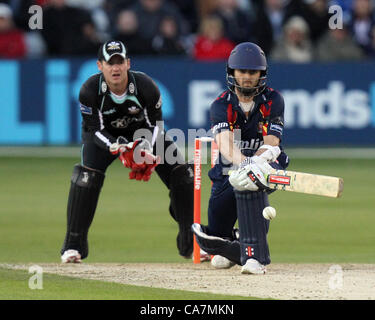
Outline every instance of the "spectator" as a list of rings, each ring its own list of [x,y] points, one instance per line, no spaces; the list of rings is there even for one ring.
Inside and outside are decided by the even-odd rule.
[[[90,55],[98,49],[100,45],[100,40],[97,33],[88,11],[78,8],[74,8],[66,5],[65,0],[50,0],[48,4],[44,9],[43,16],[43,25],[42,34],[46,42],[49,55]]]
[[[11,8],[7,4],[1,3],[0,6],[0,57],[9,59],[16,58],[22,58],[26,56],[27,51],[24,33],[20,30],[16,28],[13,20],[13,16]]]
[[[200,29],[195,45],[194,49],[193,56],[196,60],[205,61],[220,60],[224,60],[228,58],[232,49],[234,48],[235,44],[231,41],[224,37],[223,29],[223,25],[219,17],[213,16],[208,16],[203,18],[201,22]]]
[[[252,22],[250,16],[239,8],[238,0],[217,0],[217,6],[213,13],[219,17],[222,21],[224,29],[224,35],[236,44],[243,42],[250,41],[252,36],[251,32],[252,28]]]
[[[198,9],[200,20],[204,19],[202,18],[204,17],[211,14],[215,9],[217,4],[217,0],[196,0],[196,4]]]
[[[351,23],[351,30],[353,34],[355,40],[360,46],[367,55],[371,52],[371,31],[374,25],[375,25],[373,15],[373,8],[372,3],[368,0],[353,0],[353,7]]]
[[[0,2],[9,5],[9,6],[12,11],[13,21],[16,27],[25,31],[28,31],[29,29],[28,23],[30,18],[30,15],[28,11],[31,6],[33,5],[37,5],[39,3],[35,0],[0,0]]]
[[[125,45],[128,51],[130,56],[143,55],[148,55],[153,54],[153,49],[150,40],[145,38],[140,34],[138,20],[136,15],[133,10],[128,9],[124,9],[118,14],[116,26],[116,32],[113,37],[117,40],[122,41]]]
[[[318,43],[316,51],[316,58],[318,61],[329,62],[360,60],[364,58],[362,51],[351,37],[346,25],[343,29],[333,29],[328,31],[321,39]]]
[[[339,5],[343,12],[343,20],[347,22],[350,21],[351,12],[352,8],[353,0],[330,0],[329,2],[329,6]]]
[[[303,11],[303,17],[309,26],[310,34],[310,38],[314,43],[318,41],[328,30],[328,24],[330,17],[328,6],[328,0],[305,0],[306,6]]]
[[[6,23],[3,19],[4,24],[2,26],[12,26],[13,32],[17,33],[24,44],[25,48],[25,52],[20,55],[15,55],[11,57],[15,58],[19,58],[24,57],[35,58],[43,56],[46,52],[46,46],[40,32],[30,30],[29,25],[30,14],[28,13],[28,9],[30,5],[38,4],[38,2],[29,0],[21,1],[11,1],[0,1],[0,6],[8,6],[11,15],[9,20]],[[9,44],[9,49],[14,49],[18,46],[18,51],[20,48],[20,40],[12,40]],[[5,35],[2,31],[2,39],[6,39]],[[18,41],[18,45],[14,45],[13,42],[17,43]],[[6,4],[8,2],[11,4]]]
[[[27,57],[30,58],[37,58],[42,57],[46,54],[47,50],[46,44],[40,32],[38,31],[30,31],[25,33],[25,39],[27,50]]]
[[[283,36],[279,40],[274,48],[271,53],[271,59],[275,61],[285,62],[304,63],[311,62],[313,58],[313,52],[312,44],[309,38],[309,28],[307,23],[302,17],[298,16],[293,16],[288,20],[283,29]]]
[[[298,1],[296,5],[293,1],[281,0],[275,0],[255,1],[253,0],[254,12],[255,10],[254,16],[255,18],[253,26],[253,34],[255,41],[264,51],[266,55],[269,55],[271,50],[276,42],[279,40],[282,34],[282,28],[285,21],[298,9],[294,8],[300,6]]]
[[[181,40],[180,42],[179,36],[178,25],[174,17],[170,16],[165,16],[162,20],[160,24],[158,34],[154,38],[152,42],[154,50],[157,54],[162,55],[182,55],[186,53]]]
[[[373,26],[371,32],[371,46],[369,51],[369,55],[371,58],[375,58],[375,26]]]
[[[139,0],[135,5],[131,7],[137,15],[139,23],[139,29],[142,36],[146,38],[151,39],[156,35],[158,31],[158,27],[163,17],[168,16],[174,16],[178,22],[178,28],[183,36],[188,33],[188,26],[176,7],[169,3],[164,0]]]
[[[198,17],[198,8],[197,1],[187,0],[169,0],[169,2],[174,4],[178,9],[181,14],[184,18],[186,22],[189,25],[191,34],[192,33],[196,33],[198,28],[198,22],[199,24]]]
[[[92,20],[94,24],[100,38],[100,42],[104,42],[109,39],[109,29],[110,21],[107,13],[105,10],[105,4],[106,4],[105,0],[89,0],[91,1],[83,0],[65,0],[66,5],[72,7],[83,9],[89,12]]]
[[[109,21],[117,21],[118,13],[133,6],[138,0],[105,0],[104,7],[108,17]],[[112,34],[116,31],[115,28],[115,24],[111,23],[113,24],[110,24],[109,28],[113,28],[108,31]]]
[[[253,7],[252,2],[251,0],[238,0],[239,7],[243,10],[252,10]]]
[[[105,4],[104,6],[108,11],[115,12],[119,12],[125,9],[128,9],[135,4],[138,0],[105,0]]]

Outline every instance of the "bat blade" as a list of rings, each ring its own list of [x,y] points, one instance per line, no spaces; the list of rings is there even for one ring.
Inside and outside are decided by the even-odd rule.
[[[342,178],[336,177],[313,174],[293,171],[279,170],[274,170],[268,176],[267,180],[270,188],[272,189],[289,191],[310,194],[323,196],[337,198],[342,195],[344,182]]]

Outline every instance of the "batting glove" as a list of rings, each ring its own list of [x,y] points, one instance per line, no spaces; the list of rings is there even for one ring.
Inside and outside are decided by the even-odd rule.
[[[262,159],[252,157],[249,164],[247,164],[231,173],[229,177],[229,181],[234,188],[239,191],[243,191],[247,190],[252,191],[257,191],[260,189],[268,189],[267,177],[270,173],[272,168],[269,164]]]

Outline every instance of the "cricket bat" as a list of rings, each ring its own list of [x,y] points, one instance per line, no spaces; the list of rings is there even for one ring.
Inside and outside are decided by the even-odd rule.
[[[336,198],[340,197],[343,191],[344,182],[342,178],[322,175],[313,174],[301,172],[273,169],[267,177],[267,181],[271,189],[280,190],[310,194]]]

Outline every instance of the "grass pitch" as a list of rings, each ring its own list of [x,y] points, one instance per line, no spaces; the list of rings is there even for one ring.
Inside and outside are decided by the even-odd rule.
[[[290,170],[344,177],[344,191],[342,197],[337,199],[279,191],[270,196],[270,204],[277,209],[277,217],[271,223],[269,238],[272,263],[375,263],[373,248],[375,241],[375,234],[372,229],[375,224],[374,203],[372,192],[375,175],[373,168],[374,159],[291,160]],[[27,263],[58,262],[60,258],[60,249],[64,238],[66,225],[66,205],[73,166],[79,159],[77,154],[77,158],[0,158],[0,235],[0,263]],[[122,167],[121,162],[117,161],[108,169],[95,217],[89,234],[90,254],[86,262],[180,262],[191,263],[179,257],[176,246],[177,225],[170,216],[168,210],[169,202],[168,191],[155,173],[149,182],[129,181],[128,170]],[[206,222],[206,210],[209,196],[210,182],[207,177],[208,166],[205,165],[203,175],[202,213],[202,223]],[[2,271],[2,278],[9,277]]]
[[[86,280],[78,278],[48,274],[43,274],[43,286],[39,289],[30,289],[28,285],[31,275],[27,271],[2,269],[0,266],[0,300],[98,300],[194,300],[254,300],[254,298],[239,296],[214,294],[177,290],[153,288],[141,286],[126,285],[117,283],[92,280]]]

